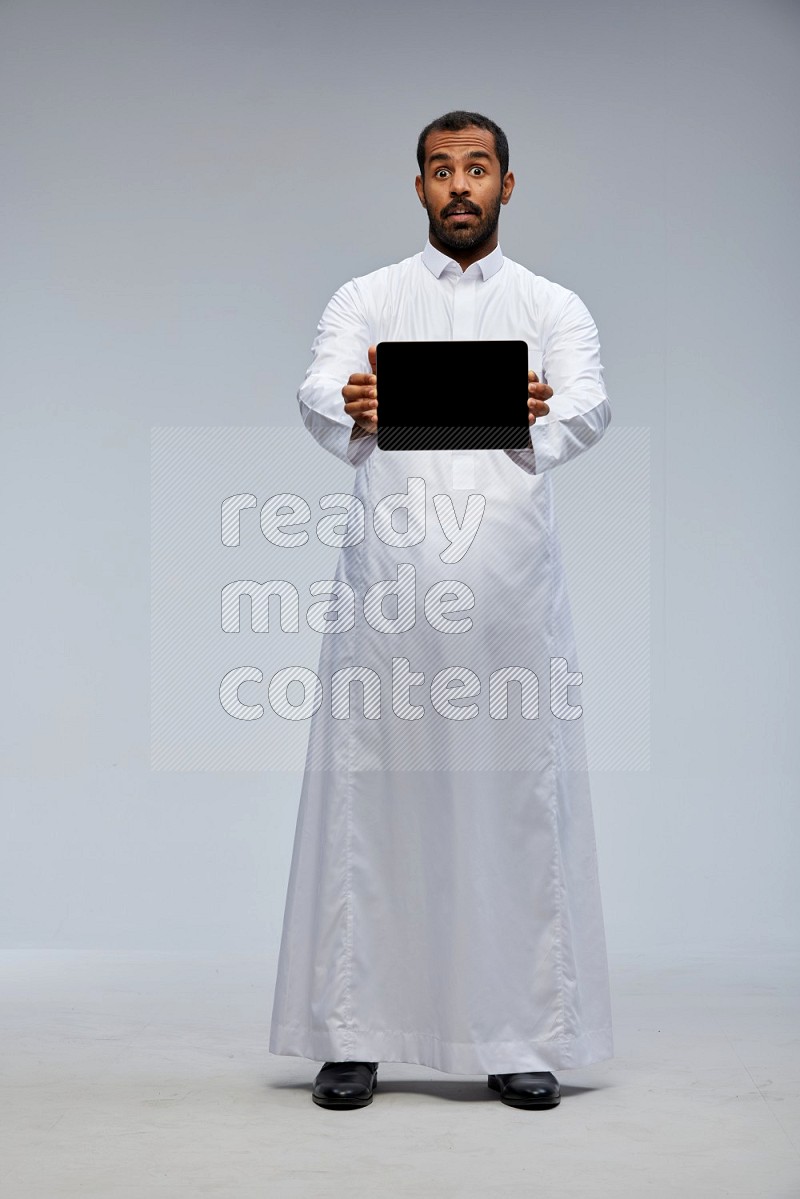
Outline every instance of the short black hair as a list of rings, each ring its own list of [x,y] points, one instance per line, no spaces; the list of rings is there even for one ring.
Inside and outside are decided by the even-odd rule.
[[[417,147],[417,159],[421,176],[424,177],[425,145],[427,137],[433,131],[460,131],[471,126],[483,129],[492,133],[494,137],[495,151],[500,163],[502,177],[505,177],[509,167],[509,148],[505,133],[495,122],[479,113],[459,110],[447,113],[428,124],[422,131],[419,137]]]

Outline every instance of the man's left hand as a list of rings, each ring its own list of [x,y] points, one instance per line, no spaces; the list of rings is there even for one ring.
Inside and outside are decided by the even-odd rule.
[[[535,371],[531,370],[527,373],[529,380],[528,387],[529,397],[528,401],[529,415],[529,425],[535,423],[536,419],[549,413],[549,406],[545,401],[552,397],[553,389],[546,384],[540,382]]]

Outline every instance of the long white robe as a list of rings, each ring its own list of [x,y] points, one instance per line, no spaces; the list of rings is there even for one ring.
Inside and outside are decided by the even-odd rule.
[[[310,369],[297,396],[305,425],[321,446],[355,467],[353,493],[363,504],[367,522],[340,551],[336,579],[353,589],[356,613],[323,637],[319,668],[323,700],[312,720],[288,886],[269,1043],[270,1052],[326,1060],[366,1060],[416,1063],[457,1074],[566,1069],[613,1056],[608,968],[579,690],[568,674],[579,670],[553,507],[551,471],[598,442],[610,420],[596,326],[577,295],[504,257],[500,248],[465,270],[427,243],[422,253],[347,283],[334,294],[319,323]],[[380,451],[374,436],[356,437],[340,391],[352,372],[369,370],[367,348],[383,340],[524,339],[529,345],[529,365],[554,388],[549,414],[531,427],[532,449],[510,451]],[[364,600],[372,584],[402,577],[398,600]],[[362,679],[334,697],[334,672],[349,667]],[[435,404],[437,381],[422,381]],[[472,536],[459,542],[455,520]]]

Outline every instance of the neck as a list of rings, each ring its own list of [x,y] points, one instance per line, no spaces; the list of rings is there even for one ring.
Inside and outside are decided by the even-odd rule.
[[[498,234],[497,230],[484,242],[478,246],[467,250],[456,250],[442,243],[432,230],[429,230],[429,239],[434,248],[456,261],[461,266],[462,271],[466,270],[469,266],[492,253],[498,246]]]

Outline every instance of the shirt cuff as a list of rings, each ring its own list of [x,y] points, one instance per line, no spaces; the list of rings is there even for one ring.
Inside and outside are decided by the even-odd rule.
[[[348,460],[356,467],[361,464],[377,446],[377,433],[370,433],[361,426],[354,422],[347,449]]]

